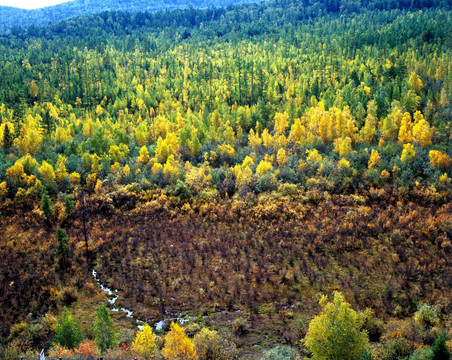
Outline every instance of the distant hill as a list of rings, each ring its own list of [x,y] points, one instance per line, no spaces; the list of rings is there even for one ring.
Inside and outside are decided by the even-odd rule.
[[[170,10],[188,8],[224,7],[241,4],[256,2],[256,0],[73,0],[66,3],[34,10],[21,9],[12,7],[0,6],[0,33],[4,33],[19,28],[27,28],[33,25],[38,27],[47,25],[50,23],[56,23],[62,20],[80,16],[94,14],[106,11],[119,11],[136,12],[166,10]]]

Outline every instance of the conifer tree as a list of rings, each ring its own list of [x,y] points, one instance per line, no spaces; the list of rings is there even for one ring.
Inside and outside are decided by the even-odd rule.
[[[5,121],[5,125],[3,135],[3,147],[6,149],[10,149],[12,145],[13,141],[13,139],[8,125]]]
[[[58,227],[56,235],[56,239],[57,243],[56,248],[56,254],[59,258],[61,266],[64,267],[67,263],[68,259],[70,255],[69,242],[69,238],[65,230],[60,227]]]
[[[41,208],[47,221],[48,221],[49,223],[53,213],[52,207],[53,207],[52,201],[47,192],[43,192],[41,199]]]

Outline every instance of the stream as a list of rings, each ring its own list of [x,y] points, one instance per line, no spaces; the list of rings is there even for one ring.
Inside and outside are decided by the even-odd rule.
[[[95,281],[102,291],[106,293],[108,297],[107,300],[113,312],[121,312],[125,313],[126,317],[135,320],[138,324],[138,328],[142,331],[143,326],[146,322],[134,316],[132,310],[122,307],[116,304],[118,297],[118,289],[112,289],[102,284],[100,280],[96,271],[92,268],[92,275]],[[181,317],[167,318],[159,321],[154,324],[155,331],[159,331],[163,330],[163,328],[166,322],[171,321],[176,321],[181,324],[185,323],[189,321],[195,317],[186,316]]]
[[[110,305],[113,312],[117,312],[121,311],[125,314],[127,318],[133,319],[139,324],[138,327],[141,331],[145,322],[133,316],[133,312],[131,310],[117,305],[116,302],[118,298],[118,289],[112,289],[102,284],[96,272],[93,268],[92,274],[96,282],[101,289],[103,291],[107,294],[108,298],[107,300]]]
[[[108,298],[107,300],[110,305],[113,312],[121,312],[125,313],[126,317],[132,319],[136,321],[140,330],[142,330],[143,326],[146,322],[134,316],[132,310],[122,307],[116,304],[118,297],[118,289],[112,289],[102,284],[100,280],[96,271],[92,268],[92,275],[95,281],[103,292],[107,294]],[[154,328],[157,332],[163,330],[164,325],[169,321],[175,321],[179,323],[179,324],[183,324],[197,317],[187,315],[185,316],[168,318],[158,321],[154,323]],[[282,306],[283,309],[291,308],[295,305],[290,305],[288,306]],[[226,310],[223,310],[216,313],[222,313],[226,312]],[[242,310],[236,310],[236,312],[240,312]],[[206,317],[207,315],[203,316]]]

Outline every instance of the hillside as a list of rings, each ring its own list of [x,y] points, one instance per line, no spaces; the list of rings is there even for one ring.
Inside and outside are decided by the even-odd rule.
[[[132,13],[148,11],[153,12],[161,10],[170,10],[191,8],[224,7],[241,4],[255,2],[252,0],[174,0],[167,1],[161,0],[135,0],[131,1],[119,0],[104,0],[100,1],[90,0],[73,0],[58,5],[32,10],[21,9],[10,7],[0,6],[0,33],[9,32],[12,28],[14,32],[19,28],[26,29],[31,26],[41,27],[52,23],[56,23],[62,20],[108,11],[124,11]]]
[[[93,14],[0,36],[0,358],[16,359],[23,355],[33,359],[41,348],[53,357],[122,359],[143,356],[133,341],[143,336],[138,327],[148,323],[159,336],[151,341],[156,359],[170,359],[163,338],[177,332],[187,348],[193,340],[198,360],[271,359],[298,360],[316,355],[305,341],[311,325],[326,308],[324,294],[338,299],[341,292],[356,316],[353,326],[364,336],[364,351],[352,360],[446,359],[452,349],[452,260],[452,95],[451,6],[446,2],[414,1],[302,1],[278,0],[235,7],[131,13],[118,11]],[[116,326],[111,344],[100,344],[100,317]],[[72,323],[71,342],[61,336],[64,322]],[[188,337],[171,329],[170,322],[179,319]],[[348,340],[341,350],[353,348]]]
[[[158,192],[136,194],[118,193],[87,199],[86,208],[90,261],[86,260],[81,207],[80,202],[71,216],[55,212],[52,222],[62,221],[70,237],[71,263],[62,270],[55,254],[55,226],[49,227],[39,205],[32,211],[2,209],[0,257],[2,279],[0,291],[2,332],[6,336],[9,326],[24,318],[29,324],[28,330],[10,335],[10,339],[22,339],[16,350],[26,351],[28,347],[45,347],[53,332],[46,327],[45,314],[54,314],[64,306],[70,306],[88,335],[93,321],[95,308],[105,301],[105,296],[92,279],[89,263],[96,269],[103,284],[119,291],[117,304],[132,310],[136,317],[153,325],[161,319],[190,315],[196,323],[228,333],[235,331],[231,321],[244,321],[249,331],[235,338],[241,359],[255,359],[266,349],[288,342],[294,346],[305,336],[309,321],[318,310],[318,294],[341,290],[357,309],[372,308],[381,323],[371,330],[375,351],[381,352],[391,344],[391,333],[400,328],[411,349],[415,341],[427,341],[433,335],[410,328],[410,321],[419,303],[427,302],[439,305],[447,315],[452,305],[450,296],[452,213],[450,198],[441,200],[422,193],[399,194],[388,188],[383,191],[354,196],[316,195],[316,190],[280,195],[273,194],[233,201],[216,199],[215,203],[198,200],[181,203]],[[135,329],[136,323],[119,312],[111,312],[120,329]],[[7,265],[12,262],[17,265],[13,269]]]

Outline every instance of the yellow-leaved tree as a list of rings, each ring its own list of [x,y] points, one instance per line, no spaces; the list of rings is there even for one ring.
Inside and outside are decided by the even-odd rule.
[[[415,151],[413,145],[410,143],[406,143],[408,144],[404,144],[403,151],[402,150],[401,160],[402,162],[411,161],[414,159],[415,155]]]
[[[413,141],[413,126],[411,117],[410,113],[406,112],[405,112],[402,118],[398,136],[398,140],[403,144],[405,144]]]
[[[170,332],[166,335],[164,348],[162,349],[162,353],[166,360],[198,360],[198,357],[194,348],[193,342],[187,337],[183,328],[176,323],[172,322],[170,328]]]
[[[348,154],[352,151],[352,142],[351,138],[347,136],[348,137],[341,138],[337,138],[334,142],[335,147],[333,151],[337,153],[342,157]]]
[[[338,292],[334,292],[332,301],[328,303],[328,298],[324,295],[319,302],[323,309],[321,314],[315,317],[310,323],[304,342],[316,360],[329,360],[333,359],[350,360],[355,360],[360,359],[367,349],[369,341],[367,333],[362,328],[363,318],[351,308],[349,303],[346,302],[342,294]]]
[[[156,350],[155,343],[155,336],[153,332],[151,327],[147,324],[145,324],[142,330],[137,333],[131,347],[133,352],[134,352],[141,357],[145,359],[154,359]]]
[[[61,155],[59,155],[57,162],[57,166],[56,171],[55,173],[57,182],[61,182],[66,178],[69,176],[66,167],[67,158]]]
[[[136,161],[138,163],[140,163],[145,164],[149,162],[150,157],[149,152],[146,146],[142,146],[142,147],[139,152],[139,156]]]
[[[273,170],[273,167],[267,156],[266,155],[265,159],[260,162],[256,169],[256,173],[260,175],[262,175],[268,172]]]
[[[449,168],[452,163],[452,159],[450,158],[448,154],[435,150],[431,150],[429,153],[430,163],[433,166],[437,166],[441,168],[445,169]]]
[[[424,85],[423,85],[422,81],[419,76],[414,72],[413,71],[410,75],[409,79],[409,83],[412,90],[413,90],[417,93],[421,91]]]
[[[15,164],[6,170],[6,175],[7,177],[15,180],[16,181],[20,181],[22,177],[24,174],[24,167],[18,160]]]
[[[367,116],[365,120],[365,124],[362,129],[361,128],[360,135],[361,139],[369,144],[371,144],[374,137],[376,133],[377,115],[377,106],[375,101],[373,100],[372,100],[368,102],[367,106],[368,108],[367,112]]]
[[[18,147],[20,154],[29,154],[33,155],[37,153],[42,140],[42,135],[40,131],[36,120],[30,115],[29,115],[27,119],[26,123],[23,127],[21,137],[16,138],[13,143]]]
[[[377,150],[373,149],[372,149],[370,158],[368,162],[368,168],[371,169],[373,168],[381,162],[381,158]]]
[[[428,147],[431,143],[432,130],[429,123],[425,120],[422,114],[418,111],[414,114],[415,122],[413,129],[413,138],[415,142],[421,145],[424,149]]]
[[[281,166],[285,166],[288,162],[289,159],[287,155],[285,150],[282,148],[280,148],[277,153],[277,160],[279,165]]]
[[[257,151],[260,147],[262,143],[262,139],[259,136],[258,132],[255,133],[253,129],[251,129],[249,133],[248,139],[248,143],[250,147],[251,147],[253,151]]]
[[[56,177],[55,174],[54,170],[51,164],[50,164],[43,160],[42,163],[41,167],[38,169],[41,176],[45,181],[54,181]]]
[[[289,137],[289,139],[297,145],[301,145],[306,135],[306,131],[305,127],[301,124],[301,120],[298,118],[294,120],[294,124],[292,125]]]
[[[0,183],[0,200],[4,200],[2,199],[5,198],[8,192],[7,184],[6,181],[4,181]]]

